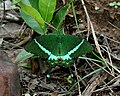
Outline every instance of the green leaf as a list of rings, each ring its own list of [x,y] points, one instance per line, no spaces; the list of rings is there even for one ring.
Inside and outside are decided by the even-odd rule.
[[[67,5],[63,7],[57,12],[55,17],[53,21],[54,28],[55,27],[58,29],[61,25],[64,19],[68,9],[70,8],[70,4],[67,4]]]
[[[120,6],[120,2],[119,3],[118,1],[117,6]]]
[[[20,13],[22,17],[28,26],[30,26],[33,30],[39,34],[43,35],[44,34],[46,33],[44,32],[39,24],[35,19],[28,15],[24,12],[21,10],[20,9]]]
[[[46,27],[45,26],[44,20],[43,19],[39,13],[36,9],[29,5],[24,4],[26,3],[21,2],[19,3],[22,10],[23,11],[28,15],[29,15],[33,18],[39,23],[42,28]]]
[[[115,6],[117,3],[116,1],[113,2]]]
[[[44,20],[45,21],[49,23],[52,19],[55,8],[56,4],[56,0],[39,0],[39,7],[40,13],[41,15]]]
[[[67,80],[67,82],[71,84],[72,82],[73,74],[72,74],[68,76],[66,80]]]
[[[16,60],[16,61],[21,62],[22,62],[29,58],[34,56],[34,54],[32,54],[24,50],[23,50],[17,55]]]
[[[22,0],[12,0],[13,4],[16,4],[20,2]]]
[[[31,69],[32,68],[32,64],[23,63],[19,65],[19,67],[28,68],[26,69]]]
[[[27,5],[31,6],[30,1],[28,0],[22,0],[20,1]]]
[[[110,6],[112,7],[116,5],[113,3],[109,3],[109,7]]]
[[[36,9],[38,12],[39,10],[39,0],[29,0],[30,3],[32,7]]]

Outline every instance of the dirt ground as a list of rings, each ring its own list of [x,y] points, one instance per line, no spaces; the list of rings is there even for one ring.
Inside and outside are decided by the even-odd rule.
[[[107,64],[107,68],[105,68],[105,70],[100,71],[93,74],[84,79],[80,82],[73,88],[72,89],[67,96],[120,96],[120,41],[120,7],[116,8],[112,7],[109,6],[109,3],[115,1],[113,0],[84,0],[86,8],[87,8],[87,12],[93,25],[98,42],[100,46],[101,51],[103,58],[113,66]],[[71,79],[73,83],[67,83],[69,82],[65,79],[69,76],[69,68],[60,67],[56,66],[56,67],[51,69],[51,78],[47,78],[46,75],[41,73],[45,73],[48,68],[48,65],[44,66],[40,64],[40,66],[39,64],[40,69],[39,71],[38,65],[36,60],[28,61],[27,62],[27,63],[32,64],[32,69],[25,68],[21,67],[19,67],[20,79],[22,88],[22,92],[23,96],[28,93],[31,96],[65,96],[65,93],[81,78],[82,78],[91,72],[100,67],[104,66],[104,64],[78,59],[71,67],[71,71],[76,75]],[[19,14],[19,12],[16,7],[15,11],[12,9],[5,12],[6,16],[3,16],[4,13],[1,7],[0,14],[1,21],[0,30],[0,50],[2,50],[6,52],[11,60],[15,63],[15,59],[18,53],[23,49],[26,44],[30,40],[29,36],[32,32],[32,31],[23,21]],[[75,22],[73,13],[71,8],[66,16],[65,20],[63,23],[63,25],[65,29],[65,33],[70,34],[77,35],[82,34],[83,37],[89,41],[94,48],[94,50],[98,55],[98,51],[94,42],[94,39],[93,34],[84,9],[81,0],[75,0],[74,5],[78,22],[80,30],[80,33],[77,29]],[[59,2],[57,2],[57,8],[63,5],[68,1],[66,0],[59,0]],[[92,55],[90,54],[85,55],[89,57]]]

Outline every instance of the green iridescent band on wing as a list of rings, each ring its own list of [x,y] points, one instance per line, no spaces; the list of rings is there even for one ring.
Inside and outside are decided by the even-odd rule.
[[[39,43],[38,43],[36,39],[34,39],[35,43],[39,46],[40,49],[49,55],[48,61],[49,60],[58,60],[58,58],[61,58],[63,60],[69,60],[73,59],[69,56],[76,51],[84,42],[84,40],[83,38],[80,44],[79,44],[73,49],[68,52],[69,53],[63,56],[57,56],[53,55],[50,51],[45,48]]]
[[[40,48],[42,50],[49,55],[51,55],[51,52],[43,47],[40,43],[39,44],[35,38],[34,40],[35,42]]]
[[[71,60],[72,58],[68,55],[70,54],[67,54],[63,56],[56,56],[52,54],[51,54],[48,59],[49,60],[58,60],[58,58],[61,58],[63,60]]]
[[[68,54],[71,55],[73,53],[83,44],[84,40],[83,38],[82,41],[82,42],[76,46],[73,50],[69,51]]]

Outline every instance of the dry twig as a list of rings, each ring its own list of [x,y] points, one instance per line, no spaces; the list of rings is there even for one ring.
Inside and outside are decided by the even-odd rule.
[[[79,79],[77,71],[76,64],[74,62],[75,74],[77,78],[78,81]],[[79,82],[78,84],[79,96],[83,96],[81,94],[80,86]]]

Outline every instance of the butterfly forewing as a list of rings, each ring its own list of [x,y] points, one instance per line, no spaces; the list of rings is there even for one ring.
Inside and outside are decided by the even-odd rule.
[[[81,40],[75,36],[69,35],[62,35],[61,41],[62,49],[61,47],[61,52],[65,54],[69,54],[67,53],[74,48],[74,47],[78,45]]]
[[[84,41],[78,49],[72,54],[71,53],[71,57],[76,58],[84,54],[91,52],[93,49],[93,47],[88,43],[90,42],[88,42],[84,40]]]
[[[42,46],[47,50],[53,54],[56,55],[60,55],[58,54],[59,52],[59,43],[58,45],[59,39],[55,36],[57,35],[42,35],[44,36],[39,37],[41,36],[37,37],[29,43],[28,43],[26,47],[25,46],[26,51],[30,52],[43,58],[47,58],[50,56],[46,53],[44,53],[46,52],[42,50],[38,45],[39,44],[36,44],[35,40]]]
[[[81,44],[79,48],[73,53],[72,52],[71,57],[75,57],[75,58],[79,57],[79,56],[87,53],[92,51],[93,50],[92,46],[86,41],[82,39],[84,38],[79,38],[75,36],[71,35],[64,35],[62,40],[62,44],[64,47],[64,48],[60,50],[62,51],[66,51],[67,53],[74,49],[77,45]]]
[[[35,54],[33,55],[39,56],[44,58],[48,58],[48,55],[40,49],[38,45],[36,44],[34,40],[30,41],[27,45],[26,47],[25,45],[25,50],[29,52]],[[38,40],[38,38],[35,39]],[[40,39],[40,38],[39,37],[39,39]]]

